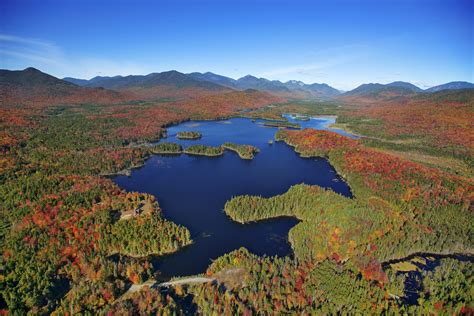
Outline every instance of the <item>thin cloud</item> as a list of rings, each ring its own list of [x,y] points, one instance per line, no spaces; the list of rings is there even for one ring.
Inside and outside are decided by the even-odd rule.
[[[54,43],[40,39],[22,37],[6,34],[0,34],[0,68],[8,68],[8,66],[15,68],[33,66],[58,77],[71,76],[82,78],[91,78],[98,75],[117,75],[140,74],[148,73],[146,67],[125,61],[121,61],[99,58],[82,58],[73,60],[66,55],[63,49]]]
[[[338,57],[319,62],[315,63],[301,64],[287,67],[283,68],[279,68],[264,72],[260,75],[271,77],[280,76],[286,76],[292,74],[298,73],[305,74],[311,74],[314,72],[322,73],[319,71],[325,69],[338,65],[343,64],[349,61],[354,59],[354,57],[348,56],[340,56]]]
[[[40,63],[47,64],[62,66],[62,64],[55,59],[37,54],[32,54],[24,52],[5,49],[0,48],[0,55],[10,56],[19,59],[27,60]]]
[[[63,67],[66,65],[64,59],[63,52],[58,46],[53,43],[37,39],[21,37],[5,34],[0,34],[0,53],[2,64],[6,61],[7,57],[23,64],[33,65],[43,67]]]
[[[0,34],[0,42],[6,42],[23,44],[28,46],[32,46],[41,47],[45,50],[54,51],[58,51],[59,47],[53,43],[37,39],[20,37],[11,35],[4,34]]]
[[[289,78],[303,76],[314,79],[327,77],[327,70],[331,68],[351,62],[369,54],[369,48],[367,45],[356,44],[352,45],[348,45],[323,49],[319,51],[311,52],[305,55],[304,58],[307,62],[280,68],[277,68],[261,72],[260,75],[266,77],[283,80]]]

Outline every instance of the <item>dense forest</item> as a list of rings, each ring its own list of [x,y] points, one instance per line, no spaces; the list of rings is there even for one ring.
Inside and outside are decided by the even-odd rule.
[[[215,146],[199,145],[194,145],[187,147],[184,151],[184,153],[192,155],[213,156],[219,156],[223,154],[225,149],[221,146],[213,147]]]
[[[175,143],[161,142],[151,147],[151,152],[154,154],[178,154],[182,153],[183,149],[181,145]]]
[[[171,253],[192,242],[188,230],[164,219],[153,196],[134,192],[124,192],[103,175],[119,173],[141,165],[150,154],[182,152],[181,146],[174,144],[147,145],[165,135],[165,126],[194,118],[213,119],[237,114],[240,109],[259,107],[279,99],[256,91],[200,96],[195,99],[155,99],[151,101],[128,101],[120,95],[98,89],[97,93],[120,97],[96,104],[80,98],[83,89],[65,84],[64,93],[72,93],[70,98],[63,98],[48,86],[35,86],[35,93],[28,98],[22,98],[22,85],[3,102],[0,109],[0,212],[2,220],[0,228],[2,253],[0,260],[0,310],[14,314],[48,314],[55,311],[61,314],[98,313],[103,311],[120,297],[131,284],[139,283],[151,277],[153,268],[146,258],[149,254],[158,255]],[[171,304],[171,300],[155,301],[155,306],[165,307]],[[128,260],[116,260],[117,255]],[[43,77],[37,82],[47,82]]]
[[[474,264],[470,262],[462,262],[452,259],[442,259],[439,265],[432,271],[424,273],[419,305],[405,305],[402,300],[405,276],[390,269],[383,271],[375,264],[370,269],[372,277],[362,276],[357,269],[348,264],[338,263],[333,260],[324,260],[316,263],[296,261],[288,258],[268,257],[259,257],[242,248],[222,256],[211,264],[206,274],[216,278],[219,282],[200,285],[177,286],[165,293],[148,288],[128,299],[114,304],[111,310],[115,312],[130,310],[140,313],[159,313],[163,307],[159,304],[165,300],[169,302],[165,307],[176,313],[182,313],[186,310],[193,310],[205,315],[215,314],[219,315],[286,314],[290,313],[317,314],[359,313],[364,314],[468,314],[472,313],[472,283]],[[383,282],[372,279],[377,275],[384,278]],[[148,304],[142,304],[144,296],[149,297]],[[176,304],[177,300],[186,304]]]
[[[200,139],[202,136],[202,134],[198,132],[194,131],[181,131],[183,132],[178,132],[176,136],[179,139],[190,139],[188,140]]]
[[[255,154],[260,151],[257,147],[249,145],[242,145],[229,142],[226,142],[221,146],[225,149],[234,151],[238,154],[240,158],[250,160],[254,158],[254,154]]]
[[[23,90],[11,89],[0,109],[0,186],[1,244],[0,271],[1,313],[30,314],[177,313],[192,310],[202,314],[272,314],[291,313],[324,314],[348,313],[361,314],[399,313],[418,314],[473,314],[473,262],[444,258],[432,271],[423,271],[416,304],[408,305],[404,299],[406,274],[384,263],[420,252],[473,254],[472,203],[474,184],[468,173],[449,162],[471,163],[472,122],[466,120],[472,112],[472,94],[457,98],[451,94],[414,98],[401,105],[386,101],[378,109],[371,104],[355,107],[332,103],[290,102],[277,105],[282,99],[254,90],[192,95],[191,89],[179,98],[174,90],[167,99],[150,98],[130,101],[131,94],[116,94],[98,89],[90,97],[98,96],[97,103],[81,98],[85,90],[74,88],[61,100],[62,86],[55,90],[38,88],[23,101]],[[243,115],[256,118],[281,118],[281,113],[322,114],[339,114],[338,123],[371,137],[355,140],[327,131],[281,129],[276,136],[276,140],[284,141],[305,157],[326,157],[350,186],[354,197],[350,199],[319,187],[300,184],[275,197],[236,196],[225,204],[225,212],[237,222],[244,223],[282,216],[295,216],[301,221],[288,234],[295,258],[259,257],[244,249],[234,251],[215,260],[204,273],[218,281],[213,283],[178,286],[166,290],[146,287],[126,298],[122,296],[131,286],[158,277],[147,256],[170,254],[192,243],[189,230],[164,219],[154,196],[137,192],[126,192],[115,185],[106,175],[122,173],[139,166],[152,154],[181,153],[220,155],[227,149],[236,151],[241,158],[248,159],[258,151],[255,147],[228,143],[218,147],[192,146],[185,148],[173,143],[149,144],[164,136],[166,126],[191,119],[213,119]],[[444,159],[421,163],[405,152],[415,148],[425,155],[440,155]],[[419,136],[422,142],[413,142],[407,135]],[[442,112],[438,107],[443,103],[449,104]]]

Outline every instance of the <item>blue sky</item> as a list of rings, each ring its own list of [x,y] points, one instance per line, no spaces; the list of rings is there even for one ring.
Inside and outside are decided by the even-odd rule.
[[[217,1],[137,1],[11,0],[1,0],[0,5],[0,68],[21,69],[32,66],[59,77],[67,76],[89,78],[99,75],[113,75],[144,74],[174,69],[182,72],[209,71],[236,78],[249,74],[283,81],[294,79],[309,83],[324,82],[340,89],[351,89],[363,83],[372,82],[386,83],[397,80],[409,81],[424,88],[450,81],[461,80],[473,82],[473,1],[445,0],[311,1],[272,1],[268,0],[240,1],[225,0]]]

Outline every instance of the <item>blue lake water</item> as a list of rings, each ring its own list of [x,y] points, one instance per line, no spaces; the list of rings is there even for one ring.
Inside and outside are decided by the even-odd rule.
[[[248,194],[269,197],[286,192],[292,185],[303,183],[329,188],[346,196],[351,196],[350,188],[338,175],[325,158],[301,158],[292,148],[281,142],[270,145],[268,141],[273,139],[278,128],[263,127],[263,121],[238,118],[221,121],[190,121],[168,128],[168,138],[161,141],[177,142],[184,147],[195,144],[218,146],[227,141],[257,146],[260,150],[253,160],[241,160],[236,153],[226,151],[224,155],[219,157],[189,156],[190,155],[168,156],[153,155],[141,168],[132,171],[131,176],[118,176],[113,179],[119,186],[129,191],[148,192],[156,197],[166,218],[189,228],[194,243],[176,253],[161,257],[154,257],[152,261],[154,266],[161,274],[164,279],[174,276],[190,275],[204,272],[213,259],[233,250],[243,247],[258,255],[279,256],[292,255],[291,248],[287,240],[288,231],[299,222],[293,218],[281,218],[243,225],[234,222],[222,211],[226,201],[237,195]],[[326,129],[331,119],[318,118],[307,121],[297,121],[304,128]],[[202,133],[202,138],[198,140],[178,140],[175,135],[181,131],[198,131]]]
[[[283,117],[287,118],[289,122],[294,122],[299,123],[302,129],[307,128],[311,128],[315,129],[332,131],[345,136],[352,138],[359,138],[358,136],[354,135],[343,130],[331,128],[330,125],[336,122],[336,116],[326,117],[310,117],[310,120],[306,121],[300,120],[295,120],[295,115],[288,114],[284,114]]]

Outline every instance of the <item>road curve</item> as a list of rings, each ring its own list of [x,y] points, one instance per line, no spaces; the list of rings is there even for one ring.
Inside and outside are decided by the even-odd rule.
[[[216,280],[215,278],[199,277],[192,277],[190,278],[180,279],[178,280],[160,283],[161,284],[156,285],[156,287],[167,287],[179,285],[189,284],[204,283],[215,282]]]

